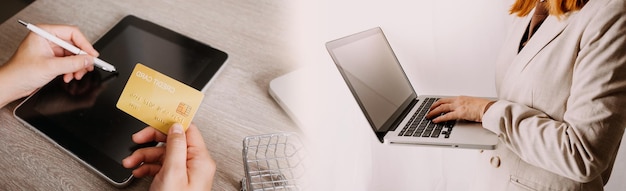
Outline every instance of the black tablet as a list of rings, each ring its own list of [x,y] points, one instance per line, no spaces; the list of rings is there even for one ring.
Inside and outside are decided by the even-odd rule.
[[[14,112],[15,117],[48,139],[116,186],[121,187],[128,185],[132,179],[131,170],[123,167],[120,161],[139,148],[156,144],[137,145],[132,142],[131,135],[147,126],[147,125],[115,107],[117,101],[135,65],[141,63],[160,72],[199,90],[203,89],[218,72],[227,59],[227,53],[150,22],[131,15],[124,18],[99,40],[93,45],[100,54],[100,58],[114,65],[117,70],[116,74],[97,69],[89,73],[81,80],[64,83],[61,77],[58,77],[37,91],[18,106]]]

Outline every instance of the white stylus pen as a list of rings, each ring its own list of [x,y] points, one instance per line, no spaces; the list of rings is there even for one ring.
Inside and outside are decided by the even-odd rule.
[[[32,24],[24,22],[25,21],[19,20],[18,21],[19,23],[25,26],[30,30],[35,33],[61,47],[75,54],[87,54],[87,53],[75,46],[59,38]],[[111,72],[115,72],[116,70],[114,66],[98,58],[94,58],[94,65],[106,71]]]

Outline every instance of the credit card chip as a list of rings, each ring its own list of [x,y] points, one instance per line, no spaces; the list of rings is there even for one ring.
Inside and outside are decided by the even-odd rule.
[[[189,106],[189,105],[182,102],[180,102],[177,108],[176,112],[184,116],[188,116],[191,110],[191,106]]]

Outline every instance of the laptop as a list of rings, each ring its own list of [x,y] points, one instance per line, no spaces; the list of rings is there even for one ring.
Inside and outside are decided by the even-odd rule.
[[[482,149],[493,150],[498,141],[497,135],[482,127],[481,123],[459,120],[436,124],[425,118],[431,104],[443,96],[432,96],[418,95],[414,90],[380,27],[367,30],[325,43],[329,53],[346,83],[367,119],[372,129],[381,143],[435,146],[459,148]]]

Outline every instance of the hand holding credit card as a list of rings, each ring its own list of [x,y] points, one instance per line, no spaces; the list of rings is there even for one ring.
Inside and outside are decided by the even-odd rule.
[[[174,123],[181,123],[185,131],[188,128],[205,94],[180,82],[143,65],[138,63],[135,67],[116,105],[119,109],[123,111],[165,134],[167,134],[169,129]]]

